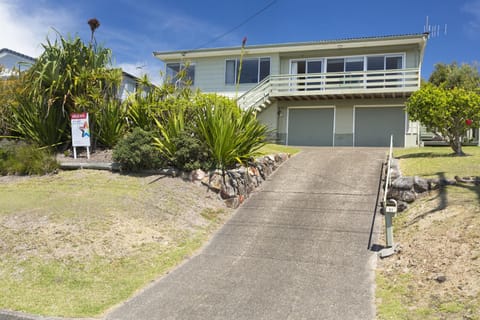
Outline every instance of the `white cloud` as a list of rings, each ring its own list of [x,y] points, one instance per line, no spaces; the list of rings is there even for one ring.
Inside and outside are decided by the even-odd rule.
[[[72,24],[68,21],[75,21],[69,13],[59,8],[39,7],[42,5],[42,1],[37,2],[38,7],[33,7],[32,2],[24,3],[24,1],[4,0],[0,0],[0,30],[2,30],[2,35],[0,39],[0,48],[8,48],[30,56],[36,57],[40,55],[43,50],[41,44],[45,42],[46,38],[49,34],[53,36],[54,34],[52,27],[60,31],[67,28]],[[29,7],[29,10],[24,9]]]
[[[467,22],[466,29],[467,27],[467,32],[471,35],[478,35],[478,32],[480,32],[480,0],[475,0],[465,4],[462,8],[462,11],[469,14],[470,18]]]
[[[147,73],[154,84],[161,84],[160,72],[163,68],[163,64],[152,55],[153,51],[159,51],[185,49],[192,49],[214,38],[225,31],[221,26],[216,25],[187,13],[157,5],[154,11],[150,6],[140,5],[131,1],[124,1],[118,4],[122,7],[113,18],[124,22],[120,25],[113,23],[102,25],[97,34],[98,42],[112,49],[114,65],[121,67],[127,72],[137,76]],[[41,44],[45,42],[47,35],[53,40],[56,35],[53,29],[57,30],[63,35],[71,34],[76,35],[78,31],[88,39],[89,31],[85,21],[95,9],[90,1],[71,2],[67,1],[39,0],[0,0],[0,29],[2,34],[0,38],[0,48],[8,48],[33,57],[38,57],[43,51]],[[235,35],[230,34],[209,45],[230,45],[241,41]],[[104,12],[105,15],[114,14]]]

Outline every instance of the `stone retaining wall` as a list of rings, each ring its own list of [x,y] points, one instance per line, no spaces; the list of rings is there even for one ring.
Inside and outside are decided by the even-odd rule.
[[[396,199],[398,206],[398,212],[402,212],[408,208],[408,204],[414,202],[417,198],[426,193],[433,190],[437,190],[448,185],[454,185],[458,183],[467,183],[480,184],[480,177],[469,177],[461,178],[456,176],[454,180],[443,178],[427,178],[427,179],[416,176],[402,176],[398,159],[392,159],[391,164],[391,171],[390,171],[392,183],[388,190],[387,199]]]
[[[188,173],[182,173],[182,177],[196,183],[201,183],[207,187],[212,191],[217,193],[225,202],[228,207],[236,208],[258,187],[285,161],[291,156],[285,153],[281,153],[274,155],[270,155],[259,158],[245,166],[240,167],[235,169],[226,171],[224,175],[218,170],[207,173],[199,169]]]

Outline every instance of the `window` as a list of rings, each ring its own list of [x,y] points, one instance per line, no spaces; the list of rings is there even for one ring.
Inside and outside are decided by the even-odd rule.
[[[367,56],[367,71],[383,71],[388,70],[403,69],[403,56],[399,55],[393,55],[389,56],[385,55],[381,55],[377,56]],[[368,74],[368,78],[375,78],[373,79],[369,79],[367,83],[383,83],[379,86],[375,85],[374,86],[370,85],[368,87],[370,88],[397,87],[401,86],[400,80],[396,76],[402,75],[399,73],[394,73],[377,72]]]
[[[195,76],[195,66],[191,64],[185,65],[187,64],[173,63],[169,63],[166,65],[166,69],[167,81],[173,84],[181,84],[182,86],[187,85],[193,85]]]
[[[327,62],[327,73],[330,72],[344,72],[344,59],[342,58],[337,58],[333,59],[328,59]]]
[[[346,72],[355,71],[363,71],[364,69],[364,61],[363,57],[355,57],[351,58],[346,58],[345,61],[345,70]]]
[[[370,56],[368,57],[367,58],[367,70],[371,71],[374,70],[383,70],[385,69],[384,65],[384,61],[385,57],[383,56]]]
[[[344,72],[344,64],[345,62],[343,58],[334,58],[332,59],[327,59],[327,63],[326,68],[327,73]],[[333,85],[335,89],[336,86],[343,84],[343,82],[344,74],[340,75],[327,76],[328,81],[327,82],[328,85]],[[340,81],[335,81],[338,80]]]
[[[363,74],[355,73],[357,71],[363,71],[364,69],[364,58],[362,57],[353,57],[349,58],[345,58],[345,72],[347,72],[345,76],[345,84],[352,84],[352,88],[356,88],[355,84],[362,83],[363,81]],[[351,74],[348,74],[348,72],[352,72]]]
[[[403,60],[401,56],[388,56],[386,57],[385,68],[386,70],[397,69],[402,69],[402,60]]]
[[[270,58],[251,58],[247,59],[243,59],[242,61],[240,78],[238,83],[257,83],[261,81],[265,78],[270,75]],[[226,60],[225,79],[225,84],[235,84],[238,80],[238,74],[240,67],[240,59]]]
[[[403,57],[401,56],[368,56],[367,59],[367,70],[371,71],[372,70],[383,70],[402,69],[403,67]]]

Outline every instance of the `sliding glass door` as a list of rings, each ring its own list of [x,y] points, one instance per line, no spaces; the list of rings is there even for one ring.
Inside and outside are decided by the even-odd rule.
[[[322,77],[321,73],[323,72],[323,60],[319,59],[304,59],[300,60],[291,60],[291,74],[298,75],[295,77],[296,81],[298,90],[321,90],[323,81],[321,81]]]

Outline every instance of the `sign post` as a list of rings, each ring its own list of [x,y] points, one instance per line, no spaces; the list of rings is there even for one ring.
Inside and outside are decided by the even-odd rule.
[[[76,160],[77,156],[76,147],[86,147],[87,151],[87,159],[91,158],[90,157],[90,150],[89,152],[90,144],[90,133],[88,113],[71,113],[71,127],[72,145],[74,153],[74,157]]]

